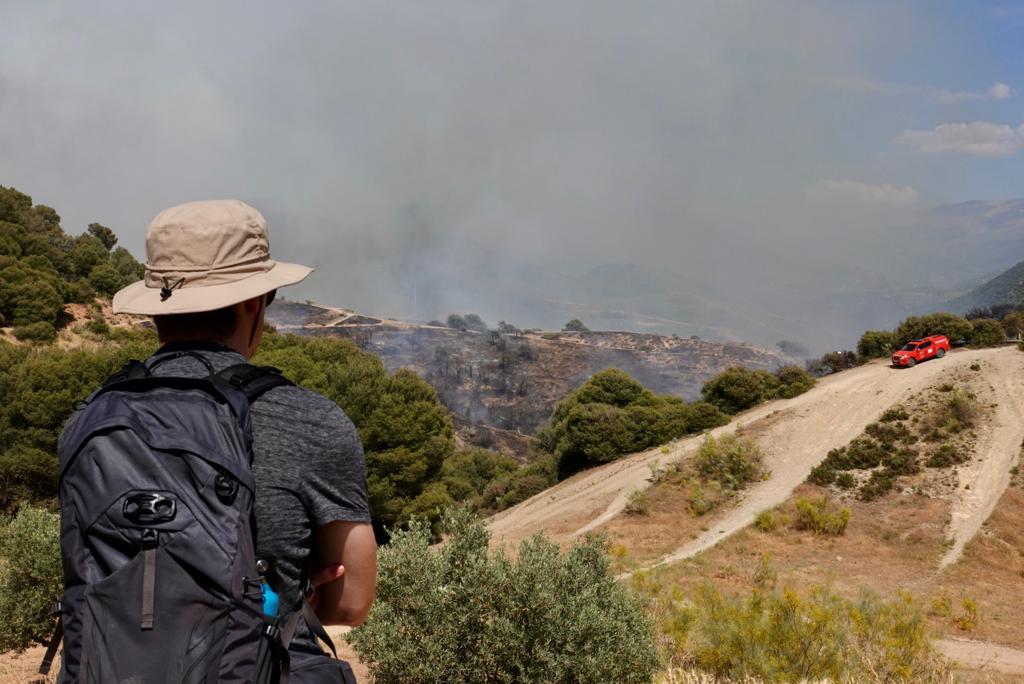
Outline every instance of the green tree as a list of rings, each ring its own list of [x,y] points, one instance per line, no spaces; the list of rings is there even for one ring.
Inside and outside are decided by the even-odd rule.
[[[20,326],[42,321],[54,323],[63,306],[62,285],[58,277],[49,272],[38,270],[21,261],[15,261],[5,257],[0,257],[0,311],[8,325]]]
[[[108,252],[116,245],[118,238],[110,228],[98,223],[90,223],[88,226],[88,233],[100,241]]]
[[[92,269],[89,274],[88,279],[89,284],[99,293],[106,296],[111,296],[125,284],[123,275],[117,271],[113,265],[108,262],[99,264]]]
[[[1008,337],[1019,338],[1024,334],[1024,312],[1019,311],[1015,311],[1006,314],[1002,320],[1002,324]]]
[[[74,271],[77,278],[86,278],[94,268],[109,261],[109,254],[107,249],[99,239],[89,234],[84,234],[75,239],[74,248],[70,256],[74,267]]]
[[[814,377],[804,369],[797,366],[782,366],[774,372],[781,385],[777,396],[783,398],[792,398],[801,394],[809,390],[815,385],[816,381]]]
[[[867,359],[888,357],[896,347],[896,339],[893,332],[887,331],[871,330],[873,331],[866,331],[861,337],[857,345],[857,354],[862,358]]]
[[[991,319],[978,319],[972,321],[973,327],[969,341],[972,346],[985,347],[997,346],[1006,342],[1006,332],[1002,324],[998,321]]]
[[[514,561],[500,551],[488,551],[489,534],[483,522],[464,514],[446,518],[447,542],[435,550],[429,525],[414,523],[408,531],[398,533],[380,554],[377,600],[367,622],[348,637],[375,680],[400,684],[502,682],[649,682],[658,666],[652,630],[640,602],[610,574],[605,541],[591,536],[562,553],[557,545],[539,536],[523,542]]]
[[[457,501],[471,501],[478,497],[491,482],[515,472],[519,467],[515,459],[483,448],[474,447],[458,452],[446,459],[442,467],[442,481],[451,497]]]
[[[921,316],[911,316],[901,322],[894,333],[895,346],[903,346],[912,339],[933,335],[946,335],[951,341],[964,340],[970,339],[972,328],[971,322],[955,314],[943,312],[939,312]]]
[[[778,377],[765,370],[753,370],[738,366],[729,368],[708,380],[702,388],[703,399],[727,413],[732,414],[740,412],[779,395],[782,385]]]
[[[563,326],[563,331],[572,332],[590,332],[590,329],[579,319],[571,319]]]
[[[124,282],[129,283],[143,278],[145,269],[124,247],[118,247],[111,252],[110,259],[110,263],[121,275]]]

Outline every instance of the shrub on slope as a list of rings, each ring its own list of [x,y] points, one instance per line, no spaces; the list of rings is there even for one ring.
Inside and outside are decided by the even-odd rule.
[[[604,541],[591,536],[562,553],[555,544],[539,536],[523,542],[514,561],[500,551],[488,553],[489,535],[483,523],[463,513],[446,518],[449,535],[443,545],[432,549],[430,527],[419,522],[394,537],[390,545],[380,551],[377,600],[366,623],[348,636],[375,680],[399,684],[502,682],[650,682],[658,663],[652,631],[639,600],[611,576]]]

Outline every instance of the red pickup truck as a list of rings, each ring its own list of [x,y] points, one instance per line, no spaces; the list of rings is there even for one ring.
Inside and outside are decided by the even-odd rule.
[[[901,366],[912,367],[918,362],[931,358],[942,358],[951,347],[948,338],[943,335],[934,335],[911,341],[892,355],[892,366],[897,367]]]

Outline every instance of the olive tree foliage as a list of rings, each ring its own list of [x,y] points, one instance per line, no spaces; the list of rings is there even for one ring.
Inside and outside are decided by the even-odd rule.
[[[100,224],[90,224],[88,231],[77,237],[68,236],[60,226],[60,217],[55,210],[44,205],[33,205],[31,197],[12,188],[0,186],[0,325],[23,326],[39,322],[55,325],[65,303],[90,301],[97,293],[109,296],[118,289],[140,277],[142,268],[126,249],[118,248],[111,253],[118,239],[112,230]]]
[[[0,527],[0,616],[0,652],[24,649],[34,644],[45,644],[52,635],[55,623],[50,608],[63,591],[63,579],[60,561],[60,523],[58,514],[39,508],[23,507],[14,518]]]
[[[559,465],[559,473],[564,476],[582,468],[612,461],[624,455],[665,443],[677,437],[724,424],[728,419],[720,411],[702,402],[688,404],[678,397],[654,394],[624,371],[612,367],[595,374],[584,384],[569,394],[556,405],[548,425],[539,431],[537,437],[540,448],[554,455]]]
[[[488,552],[489,534],[483,522],[463,512],[447,515],[442,526],[448,534],[442,545],[431,549],[432,534],[429,525],[419,521],[394,536],[390,545],[379,552],[377,598],[367,622],[347,636],[376,681],[403,684],[502,682],[650,682],[658,663],[652,628],[637,597],[610,574],[604,539],[589,536],[563,553],[556,544],[538,535],[522,543],[514,560],[500,550]]]

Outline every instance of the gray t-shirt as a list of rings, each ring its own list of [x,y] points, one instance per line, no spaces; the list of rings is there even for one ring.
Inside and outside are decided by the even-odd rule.
[[[307,389],[291,386],[270,389],[253,404],[251,414],[254,458],[253,469],[256,486],[257,557],[273,559],[283,608],[291,605],[298,599],[299,583],[310,551],[312,529],[335,521],[370,522],[364,453],[354,424],[333,401]],[[203,344],[165,347],[147,361],[154,375],[204,377],[210,372],[202,362],[192,356],[179,356],[154,365],[170,349],[176,352],[186,349],[202,355],[218,371],[247,360],[241,355],[225,347]],[[292,648],[306,651],[321,652],[308,630],[299,629]]]

